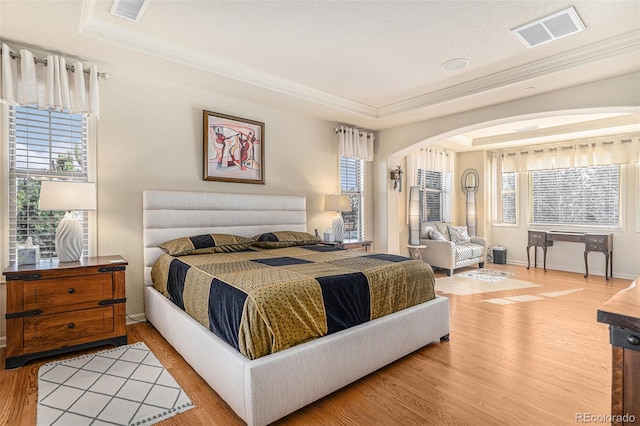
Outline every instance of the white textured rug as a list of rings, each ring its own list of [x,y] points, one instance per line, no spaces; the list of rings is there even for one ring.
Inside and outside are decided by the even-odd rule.
[[[481,268],[463,272],[455,275],[456,276],[464,278],[471,278],[483,281],[490,282],[497,282],[513,276],[515,274],[512,272],[505,272],[496,270],[488,269],[479,269]]]
[[[46,364],[39,368],[38,390],[37,425],[150,425],[194,407],[190,399],[143,342],[91,354]]]
[[[539,285],[528,282],[506,278],[496,282],[482,281],[478,279],[461,277],[459,273],[451,277],[436,278],[435,288],[442,293],[447,294],[466,295],[499,291],[527,288],[536,287],[541,287]]]

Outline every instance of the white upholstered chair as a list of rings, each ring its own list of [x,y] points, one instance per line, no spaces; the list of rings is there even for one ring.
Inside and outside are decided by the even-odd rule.
[[[468,241],[465,241],[466,227],[455,226],[449,223],[435,222],[428,222],[421,225],[420,238],[420,244],[427,246],[422,252],[422,260],[428,263],[433,267],[437,267],[447,269],[449,275],[453,275],[454,270],[457,268],[478,264],[479,268],[483,268],[487,253],[487,242],[485,238],[475,236],[469,238],[467,234]]]

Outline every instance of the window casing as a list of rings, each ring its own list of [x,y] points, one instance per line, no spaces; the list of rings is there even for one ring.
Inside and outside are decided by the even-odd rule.
[[[529,172],[530,204],[530,224],[564,225],[610,227],[621,227],[620,205],[621,197],[621,165],[608,165],[575,168],[564,168],[545,170],[537,170]]]
[[[452,217],[452,174],[448,173],[422,169],[418,169],[418,185],[420,189],[420,222],[450,222]]]
[[[82,182],[88,182],[88,143],[87,118],[82,114],[71,114],[57,111],[39,110],[33,107],[17,107],[9,107],[9,228],[9,261],[16,261],[16,248],[24,244],[28,236],[32,237],[34,244],[39,245],[41,258],[55,258],[55,229],[65,212],[51,211],[39,211],[38,206],[40,181],[44,179],[55,179]],[[77,215],[82,225],[84,236],[83,256],[88,255],[88,214],[84,212]]]
[[[364,160],[344,157],[340,157],[340,174],[341,194],[350,196],[352,211],[341,213],[345,224],[346,239],[364,239]]]

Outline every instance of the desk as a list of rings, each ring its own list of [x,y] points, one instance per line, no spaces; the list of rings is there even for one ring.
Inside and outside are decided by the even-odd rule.
[[[610,342],[612,346],[612,371],[611,404],[612,425],[622,425],[636,423],[631,418],[637,421],[640,417],[640,289],[638,285],[640,278],[628,288],[622,290],[600,308],[597,313],[597,321],[609,324],[610,336]]]
[[[607,233],[592,233],[570,232],[528,230],[527,260],[527,269],[530,269],[530,248],[534,246],[534,267],[537,267],[537,247],[543,248],[543,267],[546,272],[546,264],[547,248],[553,245],[554,241],[576,242],[584,244],[585,248],[584,252],[585,272],[585,277],[588,277],[588,254],[592,251],[602,252],[605,256],[605,277],[607,281],[612,276],[613,256],[613,234]]]

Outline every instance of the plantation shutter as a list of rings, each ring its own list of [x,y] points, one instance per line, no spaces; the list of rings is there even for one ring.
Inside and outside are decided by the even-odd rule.
[[[570,168],[530,171],[531,198],[532,196],[531,224],[542,224],[590,225],[599,226],[620,226],[620,165],[609,165],[607,166],[596,166],[581,168]]]
[[[340,171],[341,193],[350,196],[352,212],[342,212],[342,216],[345,223],[345,230],[348,239],[364,239],[364,222],[363,218],[364,214],[364,173],[363,160],[352,158],[340,157]]]
[[[452,196],[451,173],[440,172],[431,170],[418,169],[418,185],[420,189],[420,222],[434,222],[443,221],[447,222],[451,220]]]
[[[54,241],[56,227],[65,212],[39,211],[38,206],[41,179],[56,179],[68,181],[88,182],[88,169],[87,120],[85,115],[43,110],[31,107],[9,107],[9,261],[16,261],[16,249],[25,243],[26,237],[32,237],[34,244],[39,245],[41,258],[55,257]],[[83,212],[79,218],[83,227],[84,239],[83,256],[88,254],[88,226],[87,213]]]

